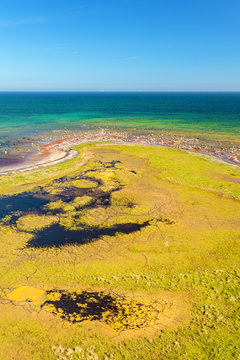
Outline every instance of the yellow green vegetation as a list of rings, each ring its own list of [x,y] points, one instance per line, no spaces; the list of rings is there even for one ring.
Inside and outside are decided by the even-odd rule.
[[[71,161],[39,170],[1,177],[0,182],[0,255],[0,359],[59,359],[63,356],[68,359],[111,359],[238,359],[240,352],[239,338],[240,324],[239,315],[240,271],[239,266],[240,246],[240,169],[205,156],[178,150],[149,146],[118,145],[101,143],[78,146],[79,156]],[[105,304],[106,296],[110,296],[111,303]]]
[[[85,196],[79,197],[79,196],[74,198],[73,203],[72,203],[75,208],[82,207],[88,205],[92,202],[93,199],[89,196]]]
[[[36,230],[49,226],[55,222],[56,222],[56,216],[46,216],[42,215],[42,216],[34,214],[35,215],[31,215],[21,216],[17,222],[16,221],[16,226],[19,232],[20,231],[27,232]]]
[[[44,298],[44,290],[28,286],[22,286],[11,291],[7,294],[6,298],[15,302],[27,302],[25,301],[31,302],[34,304],[40,305],[42,302]]]
[[[45,205],[45,208],[51,210],[56,210],[61,209],[65,206],[67,205],[61,200],[56,201],[50,202]]]
[[[80,188],[91,188],[97,186],[97,183],[93,182],[93,181],[81,179],[82,180],[77,180],[73,181],[73,185],[74,185]]]

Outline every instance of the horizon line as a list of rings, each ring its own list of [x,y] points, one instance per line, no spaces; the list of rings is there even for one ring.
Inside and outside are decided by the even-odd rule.
[[[0,90],[0,93],[239,93],[240,91],[240,90]]]

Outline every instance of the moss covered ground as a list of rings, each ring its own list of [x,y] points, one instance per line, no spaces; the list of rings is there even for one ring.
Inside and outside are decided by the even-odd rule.
[[[73,359],[240,359],[240,290],[240,215],[240,168],[226,164],[207,156],[154,146],[123,145],[100,143],[92,143],[76,147],[80,156],[65,163],[28,172],[0,177],[0,359]]]

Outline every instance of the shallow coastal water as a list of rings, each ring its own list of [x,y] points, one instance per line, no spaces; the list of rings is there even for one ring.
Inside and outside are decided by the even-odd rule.
[[[179,129],[232,132],[240,131],[240,93],[115,93],[30,93],[0,93],[0,136],[31,135],[39,131],[62,128],[75,128],[82,125],[119,126],[162,129]]]
[[[222,147],[226,147],[226,140],[229,145],[240,133],[240,93],[99,93],[40,93],[36,92],[16,93],[0,93],[0,168],[4,170],[21,163],[26,163],[26,159],[32,154],[39,150],[39,145],[57,139],[75,135],[80,132],[87,133],[92,131],[101,133],[101,128],[116,129],[124,129],[128,132],[138,131],[145,132],[146,138],[154,130],[186,133],[195,136],[210,136],[212,140],[222,141],[224,136],[225,143]]]

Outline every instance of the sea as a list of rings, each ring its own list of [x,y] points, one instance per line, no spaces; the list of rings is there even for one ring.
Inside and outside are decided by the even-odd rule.
[[[4,152],[6,147],[22,139],[40,134],[48,134],[57,129],[68,129],[73,130],[91,127],[132,128],[180,131],[211,132],[240,134],[240,92],[180,92],[176,93],[172,92],[0,92],[0,156]]]

